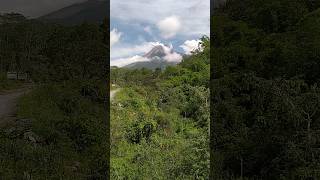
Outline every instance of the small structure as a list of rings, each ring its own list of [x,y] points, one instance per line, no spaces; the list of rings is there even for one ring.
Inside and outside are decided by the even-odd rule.
[[[7,72],[7,79],[10,80],[17,80],[18,76],[16,72]]]
[[[29,80],[29,77],[27,73],[10,72],[9,72],[7,72],[7,79],[10,80],[18,80],[25,81]]]

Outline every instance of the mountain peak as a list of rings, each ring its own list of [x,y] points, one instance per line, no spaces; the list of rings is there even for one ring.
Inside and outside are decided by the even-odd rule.
[[[161,58],[165,56],[166,54],[163,46],[161,45],[156,45],[155,47],[151,49],[148,53],[146,53],[143,57],[150,59],[155,58],[153,57],[157,57]]]
[[[178,55],[181,55],[177,53],[173,50],[172,45],[170,46],[163,45],[161,44],[157,44],[159,45],[155,45],[148,53],[146,53],[143,57],[147,59],[148,60],[137,62],[135,62],[128,65],[124,66],[125,68],[136,69],[144,68],[151,69],[161,68],[162,69],[166,68],[168,66],[173,66],[177,64],[179,62],[177,61],[173,61],[167,58],[169,57],[166,56],[172,56],[172,54],[180,56]]]

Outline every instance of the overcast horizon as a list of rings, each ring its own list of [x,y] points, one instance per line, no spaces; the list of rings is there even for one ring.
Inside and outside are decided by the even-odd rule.
[[[22,14],[27,17],[32,18],[36,18],[50,13],[65,7],[72,5],[76,3],[80,3],[88,0],[54,0],[56,1],[48,0],[27,0],[29,1],[21,0],[11,0],[9,1],[0,1],[0,12],[1,14],[5,13],[9,13],[13,12]]]

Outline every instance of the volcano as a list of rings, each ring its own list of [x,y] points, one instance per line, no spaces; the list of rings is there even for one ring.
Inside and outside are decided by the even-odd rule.
[[[124,68],[137,69],[145,68],[150,69],[158,69],[156,68],[164,69],[168,66],[174,66],[178,64],[180,62],[176,61],[170,61],[166,60],[166,57],[168,53],[173,54],[174,53],[176,53],[172,48],[161,45],[156,45],[156,46],[152,48],[149,52],[143,55],[144,58],[148,59],[148,61],[144,61],[132,63],[123,67],[126,67]],[[170,49],[170,51],[168,52],[168,49]],[[165,49],[166,47],[167,49],[167,50]]]

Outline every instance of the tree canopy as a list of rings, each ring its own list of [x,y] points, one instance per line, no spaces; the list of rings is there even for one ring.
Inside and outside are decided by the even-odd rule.
[[[243,0],[229,0],[224,8],[218,10],[212,18],[212,36],[211,63],[212,67],[211,76],[211,103],[212,125],[211,150],[213,167],[212,172],[213,179],[298,179],[319,178],[320,167],[319,160],[320,156],[319,145],[320,130],[319,111],[320,107],[319,100],[319,47],[319,6],[315,1],[285,0],[269,1]]]

